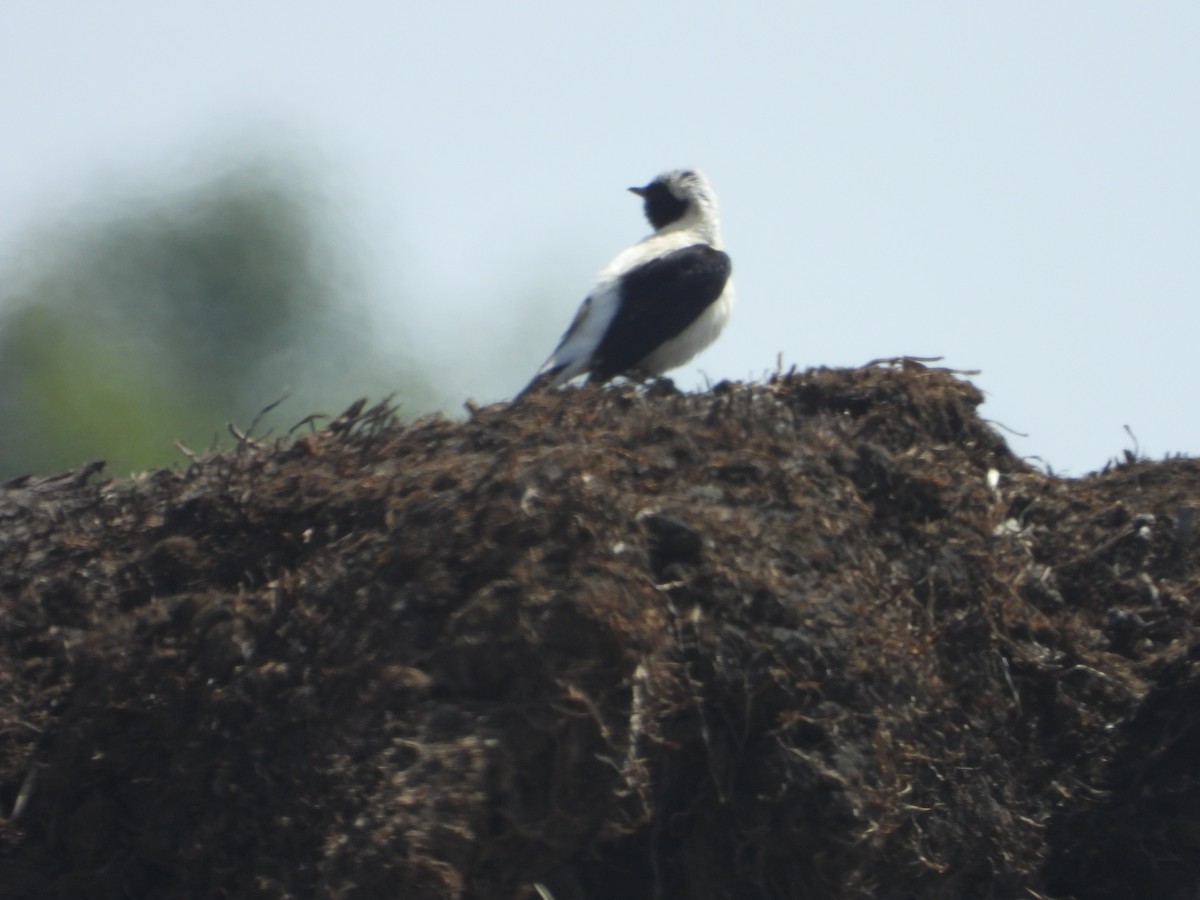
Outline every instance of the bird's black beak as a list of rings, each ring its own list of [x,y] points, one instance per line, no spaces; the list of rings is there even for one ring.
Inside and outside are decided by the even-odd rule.
[[[628,188],[629,191],[641,197],[645,197],[646,194],[650,186],[645,187],[632,187]]]

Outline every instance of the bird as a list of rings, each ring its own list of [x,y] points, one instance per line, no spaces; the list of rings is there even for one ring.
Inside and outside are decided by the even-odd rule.
[[[675,169],[659,175],[645,186],[628,188],[643,200],[644,214],[655,231],[616,256],[600,273],[556,348],[515,400],[537,389],[561,385],[586,374],[588,383],[604,383],[620,375],[642,381],[683,365],[716,339],[729,319],[734,301],[731,258],[722,248],[716,194],[705,175],[696,169]]]

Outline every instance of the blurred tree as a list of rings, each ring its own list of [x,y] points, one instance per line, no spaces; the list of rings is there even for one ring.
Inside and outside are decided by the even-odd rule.
[[[94,458],[106,458],[116,474],[180,459],[172,443],[177,439],[197,449],[208,448],[230,420],[244,424],[291,387],[296,395],[273,420],[287,424],[318,408],[335,413],[359,395],[397,391],[407,410],[420,411],[437,405],[430,384],[416,371],[391,372],[379,359],[362,302],[354,302],[349,270],[336,259],[335,246],[293,166],[274,161],[270,165],[249,163],[225,172],[195,188],[111,210],[86,223],[41,239],[22,261],[21,274],[0,275],[6,290],[0,321],[0,479],[29,471],[48,473]]]

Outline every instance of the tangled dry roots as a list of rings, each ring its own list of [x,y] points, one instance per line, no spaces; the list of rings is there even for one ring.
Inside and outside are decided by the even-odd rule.
[[[1195,523],[1200,467],[1194,460],[1129,461],[1082,480],[1064,480],[1026,466],[976,413],[980,391],[950,373],[910,364],[783,374],[762,385],[720,385],[708,394],[581,388],[475,411],[468,421],[423,420],[402,428],[386,406],[355,407],[325,428],[285,442],[253,442],[129,480],[98,482],[95,466],[52,479],[18,479],[0,491],[0,897],[46,897],[645,898],[1191,898],[1200,879],[1200,571]]]

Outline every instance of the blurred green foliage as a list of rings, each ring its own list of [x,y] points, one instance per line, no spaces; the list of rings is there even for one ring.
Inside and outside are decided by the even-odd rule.
[[[0,275],[0,479],[30,472],[47,474],[96,458],[108,459],[110,473],[119,474],[181,460],[175,440],[197,450],[210,448],[231,421],[246,426],[262,408],[292,389],[294,396],[273,415],[273,426],[283,428],[317,410],[335,414],[359,395],[397,392],[406,410],[424,411],[437,405],[431,386],[418,372],[380,360],[352,270],[338,256],[337,243],[295,166],[249,163],[217,174],[202,184],[134,202],[110,200],[103,212],[43,234],[22,257],[19,271]]]

